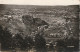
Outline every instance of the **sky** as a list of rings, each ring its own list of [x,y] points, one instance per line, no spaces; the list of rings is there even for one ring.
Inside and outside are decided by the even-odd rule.
[[[0,4],[11,4],[24,5],[53,5],[51,6],[56,5],[79,5],[80,4],[80,0],[0,0]]]

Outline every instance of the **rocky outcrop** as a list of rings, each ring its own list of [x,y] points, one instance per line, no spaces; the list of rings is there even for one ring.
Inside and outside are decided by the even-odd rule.
[[[48,23],[44,21],[39,18],[32,18],[34,17],[27,15],[23,15],[25,16],[22,16],[23,23],[25,24],[26,28],[26,34],[31,34],[31,32],[33,32],[37,31],[39,26],[49,25],[48,24]]]

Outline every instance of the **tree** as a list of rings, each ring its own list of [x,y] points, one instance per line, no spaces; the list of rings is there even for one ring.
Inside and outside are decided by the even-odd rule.
[[[64,47],[65,49],[66,45],[64,40],[57,40],[57,46],[62,47]]]
[[[21,49],[23,50],[27,49],[28,45],[28,41],[26,36],[24,40],[23,38],[23,42],[21,44]]]
[[[33,39],[29,36],[28,37],[27,41],[28,39],[28,46],[30,50],[33,46],[34,44],[34,43]]]
[[[2,41],[3,30],[2,26],[0,26],[0,44]]]
[[[32,38],[30,36],[26,36],[23,40],[21,44],[21,49],[26,50],[24,49],[28,49],[28,50],[32,48],[34,43]]]
[[[35,47],[37,51],[44,52],[46,49],[46,42],[43,36],[39,34],[36,34],[35,39]]]
[[[22,43],[23,43],[23,38],[20,34],[16,34],[15,37],[14,36],[12,41],[13,41],[12,45],[13,44],[12,46],[15,48],[20,48]]]
[[[0,27],[0,40],[2,49],[10,49],[11,45],[12,36],[8,29],[7,28],[3,29],[1,25]]]

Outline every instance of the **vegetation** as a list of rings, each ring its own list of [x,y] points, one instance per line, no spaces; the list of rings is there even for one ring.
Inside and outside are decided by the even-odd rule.
[[[5,10],[4,8],[2,9],[1,7],[0,20],[0,25],[3,25],[1,26],[0,27],[0,43],[2,44],[1,48],[2,46],[2,49],[12,49],[19,48],[23,50],[30,49],[35,46],[35,47],[38,51],[39,49],[42,50],[44,49],[45,51],[46,39],[43,37],[54,38],[62,38],[64,39],[56,40],[57,42],[57,46],[62,47],[60,46],[65,47],[67,47],[69,45],[73,45],[77,48],[74,49],[78,49],[78,45],[79,47],[78,42],[79,44],[78,37],[78,29],[80,29],[76,27],[78,27],[78,15],[76,15],[78,12],[78,6],[65,6],[67,7],[63,6],[62,7],[60,6],[56,6],[52,7],[54,6],[47,7],[46,5],[46,7],[42,6],[44,7],[38,6],[40,7],[36,6],[33,6],[29,7],[31,6],[24,7],[26,6],[22,7],[23,6],[19,7],[21,6],[17,7],[19,6],[15,7],[16,6],[12,7],[14,6],[6,6]],[[22,15],[27,14],[24,16]],[[43,26],[47,25],[46,26],[46,27]],[[34,36],[34,41],[33,39]],[[74,8],[75,7],[77,8]],[[23,34],[20,34],[21,33]]]
[[[35,39],[35,47],[37,51],[38,52],[45,52],[46,50],[46,41],[42,35],[38,34],[36,34]]]

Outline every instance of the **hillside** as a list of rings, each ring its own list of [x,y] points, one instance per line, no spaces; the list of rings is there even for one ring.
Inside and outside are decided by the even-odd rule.
[[[26,27],[28,25],[30,26],[30,24],[33,24],[33,23],[30,23],[26,25],[27,22],[24,23],[22,19],[22,17],[23,15],[29,15],[32,16],[33,18],[39,18],[40,19],[40,21],[44,21],[49,24],[48,29],[45,31],[45,37],[47,35],[53,34],[53,36],[58,34],[62,36],[62,35],[66,35],[66,33],[69,33],[68,31],[69,31],[70,27],[72,30],[70,30],[70,33],[71,31],[73,32],[74,36],[76,33],[74,33],[75,31],[78,30],[77,26],[78,27],[78,19],[79,17],[78,17],[78,11],[79,11],[79,8],[78,8],[79,6],[76,5],[72,5],[72,6],[38,6],[36,5],[34,6],[34,5],[32,5],[30,6],[30,5],[0,5],[1,6],[0,11],[2,12],[0,13],[0,24],[3,25],[3,27],[7,27],[10,31],[13,34],[16,34],[16,33],[23,32],[25,34],[25,32],[27,32]],[[66,21],[66,18],[70,18],[70,21]],[[67,23],[67,27],[66,27],[66,22],[69,22],[69,23]],[[39,27],[36,24],[35,26]],[[28,30],[29,32],[32,33]],[[31,17],[30,19],[32,19]],[[71,19],[73,19],[72,21]],[[29,27],[31,29],[31,27]],[[34,27],[35,29],[36,27]],[[66,30],[66,28],[68,29]],[[73,29],[74,31],[72,31]],[[43,23],[43,22],[40,22]],[[70,25],[70,24],[72,24]],[[77,24],[75,25],[75,24]],[[47,32],[49,32],[47,33]],[[65,32],[67,32],[65,33]],[[32,21],[32,20],[31,21]],[[30,21],[29,21],[30,22]],[[71,26],[72,25],[72,26]],[[33,27],[32,27],[33,28]],[[36,30],[35,30],[36,31]]]

